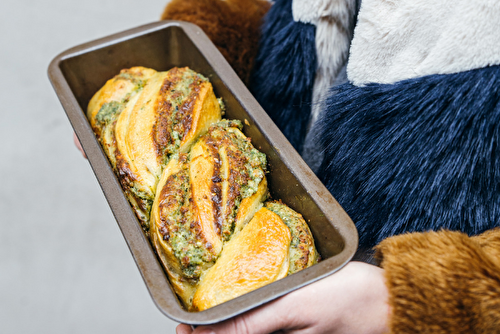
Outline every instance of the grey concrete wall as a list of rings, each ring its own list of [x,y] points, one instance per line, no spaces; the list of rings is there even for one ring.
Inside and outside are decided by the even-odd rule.
[[[0,12],[0,109],[0,333],[174,333],[175,323],[161,314],[151,299],[88,163],[75,148],[72,141],[72,129],[47,78],[47,68],[52,58],[62,51],[78,44],[157,20],[167,0],[140,1],[124,0],[48,0],[44,1],[22,0],[2,0]]]

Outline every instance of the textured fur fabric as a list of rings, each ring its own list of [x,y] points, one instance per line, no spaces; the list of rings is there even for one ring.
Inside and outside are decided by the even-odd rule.
[[[360,234],[360,246],[369,248],[389,236],[405,232],[435,230],[443,228],[477,234],[500,224],[500,65],[456,74],[430,76],[404,81],[391,85],[372,84],[362,87],[356,87],[350,84],[339,86],[338,91],[327,102],[326,116],[323,120],[322,144],[325,149],[325,158],[319,173],[321,179],[354,221]]]
[[[316,70],[315,29],[314,25],[294,21],[292,15],[292,0],[276,0],[265,18],[262,33],[261,42],[255,63],[253,76],[251,80],[250,89],[263,108],[267,112],[291,143],[299,152],[303,142],[311,109],[312,92]]]
[[[320,149],[321,145],[319,145],[322,126],[318,120],[325,114],[325,101],[329,94],[325,96],[321,96],[318,102],[313,104],[312,113],[318,108],[317,115],[318,119],[313,121],[311,117],[301,154],[302,157],[314,173],[317,173],[323,160],[323,151]],[[345,67],[343,67],[337,78],[333,83],[330,88],[345,83],[347,80],[346,71]],[[313,97],[314,95],[315,89],[313,89]]]
[[[359,6],[358,1],[354,0],[294,0],[292,4],[293,16],[295,21],[314,24],[316,26],[315,41],[318,66],[316,70],[312,99],[312,109],[306,136],[301,154],[303,158],[313,171],[317,170],[322,160],[322,156],[316,148],[315,135],[317,130],[316,123],[322,109],[322,105],[330,87],[346,81],[345,68],[349,52],[349,47],[353,32],[356,13]]]
[[[353,34],[357,0],[293,0],[292,7],[293,16],[295,21],[314,24],[316,28],[315,40],[318,65],[315,80],[313,91],[313,106],[310,123],[316,122],[318,116],[321,97],[325,97],[328,90],[337,79],[342,69],[346,64],[348,56],[350,43]]]
[[[320,18],[316,26],[316,31],[315,40],[318,65],[316,72],[313,90],[313,106],[311,114],[310,125],[316,122],[319,114],[321,102],[326,96],[330,87],[338,80],[344,79],[340,75],[347,62],[354,23],[354,7],[347,16],[341,18],[329,17]]]
[[[377,248],[378,256],[385,271],[389,295],[389,302],[392,308],[392,315],[390,322],[391,333],[403,334],[408,333],[460,334],[481,333],[487,334],[500,333],[500,254],[500,230],[496,229],[478,237],[470,238],[461,233],[448,231],[406,234],[384,240]]]
[[[347,70],[349,81],[356,85],[362,85],[368,83],[393,83],[401,80],[434,74],[447,74],[500,64],[500,2],[496,0],[445,0],[441,1],[427,0],[363,0],[359,14],[351,47],[349,62]]]
[[[161,17],[164,20],[180,20],[190,22],[200,26],[216,46],[236,72],[243,82],[248,83],[251,71],[258,47],[262,19],[270,7],[270,3],[264,0],[172,0],[167,5]]]

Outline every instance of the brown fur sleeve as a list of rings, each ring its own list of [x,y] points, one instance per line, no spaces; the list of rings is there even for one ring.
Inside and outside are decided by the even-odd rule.
[[[389,301],[393,311],[390,323],[391,333],[500,333],[500,229],[496,229],[475,237],[469,237],[463,233],[447,231],[407,234],[388,238],[377,246],[377,256],[386,272],[386,279],[390,297]]]
[[[164,20],[178,20],[190,22],[199,26],[209,37],[236,72],[243,82],[248,83],[252,66],[257,53],[258,43],[260,36],[260,29],[263,17],[270,7],[270,3],[266,0],[172,0],[167,5],[161,17]]]

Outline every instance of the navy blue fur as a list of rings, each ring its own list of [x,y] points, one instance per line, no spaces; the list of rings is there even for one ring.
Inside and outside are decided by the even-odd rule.
[[[265,18],[257,57],[254,66],[250,86],[251,91],[261,105],[296,149],[300,151],[304,139],[311,110],[312,92],[317,64],[315,42],[315,26],[294,21],[292,15],[291,0],[277,0],[270,9]]]
[[[360,235],[360,246],[370,248],[389,236],[407,232],[446,229],[463,231],[471,236],[500,225],[500,67],[496,66],[456,74],[427,76],[390,85],[374,84],[362,87],[345,84],[334,89],[327,101],[326,112],[323,122],[321,141],[325,151],[325,158],[319,172],[319,177],[355,222]]]

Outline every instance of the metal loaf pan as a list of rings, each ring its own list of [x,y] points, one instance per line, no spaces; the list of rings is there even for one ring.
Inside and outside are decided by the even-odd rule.
[[[53,86],[80,141],[153,300],[162,313],[176,321],[196,325],[216,323],[256,307],[337,271],[351,259],[357,249],[358,239],[357,232],[350,218],[308,167],[253,97],[217,49],[199,27],[189,23],[174,21],[163,21],[149,24],[78,46],[59,54],[50,64],[48,73]],[[303,215],[309,225],[314,236],[316,245],[323,259],[319,264],[225,303],[202,312],[194,313],[185,311],[180,304],[157,257],[124,195],[107,159],[93,133],[85,114],[88,102],[95,92],[122,69],[138,65],[164,71],[176,66],[187,66],[209,78],[217,97],[222,97],[227,108],[225,118],[244,120],[244,133],[252,139],[252,144],[268,156],[268,181],[272,199],[279,199]]]

